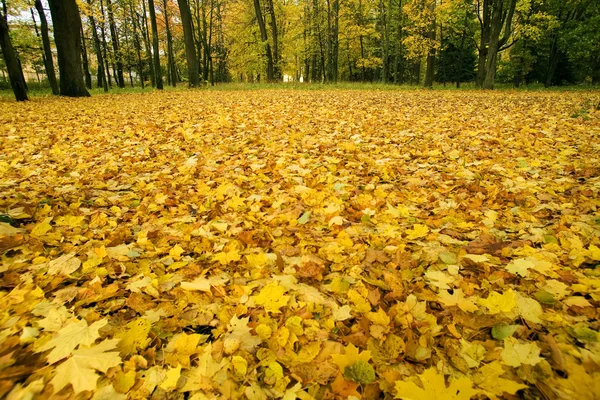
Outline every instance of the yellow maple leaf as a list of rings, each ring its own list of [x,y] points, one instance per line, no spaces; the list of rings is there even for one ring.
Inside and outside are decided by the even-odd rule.
[[[177,383],[181,375],[181,370],[182,368],[179,364],[176,368],[171,368],[166,372],[166,376],[163,382],[158,386],[162,389],[168,392],[173,390],[177,388]]]
[[[442,290],[438,295],[438,300],[442,303],[447,306],[458,306],[462,311],[469,312],[475,312],[479,309],[475,303],[471,298],[465,298],[464,293],[461,289],[455,289],[451,295],[448,290]]]
[[[517,305],[517,297],[512,289],[508,289],[502,294],[494,291],[490,292],[490,293],[487,299],[479,299],[479,304],[487,308],[489,314],[507,313],[512,311]]]
[[[535,365],[542,361],[540,357],[540,349],[535,342],[527,343],[521,342],[517,339],[513,337],[509,337],[504,340],[504,348],[501,354],[502,360],[505,365],[514,367],[518,367],[524,364],[527,365]]]
[[[235,261],[239,261],[241,259],[241,255],[240,255],[238,250],[234,249],[233,250],[220,252],[214,255],[213,257],[215,261],[217,261],[223,265],[226,265],[230,263]]]
[[[53,217],[47,217],[41,222],[34,226],[31,232],[31,236],[37,237],[42,236],[52,229],[52,227],[50,224],[51,220],[52,222]]]
[[[258,295],[254,296],[253,297],[255,304],[263,306],[267,312],[276,313],[282,312],[279,309],[284,306],[288,303],[290,296],[284,294],[287,290],[285,287],[281,286],[276,282],[272,282],[261,289]]]
[[[96,389],[96,384],[99,376],[95,371],[106,373],[109,368],[119,365],[122,362],[117,351],[108,351],[114,349],[118,340],[105,340],[97,345],[89,347],[85,346],[81,347],[77,350],[64,362],[57,367],[55,377],[50,381],[56,393],[69,384],[71,384],[75,394],[86,390],[90,391]]]
[[[359,353],[359,349],[351,343],[344,348],[344,354],[332,354],[331,357],[333,361],[338,367],[341,373],[343,373],[346,367],[353,364],[357,361],[361,360],[367,363],[371,358],[371,351],[367,350],[363,351]]]
[[[130,322],[119,332],[114,336],[121,339],[116,347],[121,351],[121,354],[125,355],[133,353],[137,353],[138,350],[142,350],[146,348],[150,342],[150,338],[147,338],[151,328],[151,322],[143,318],[139,318]]]
[[[489,364],[485,365],[479,369],[478,374],[475,379],[477,386],[485,390],[487,395],[492,399],[495,399],[505,393],[513,395],[519,390],[527,388],[528,386],[509,379],[500,378],[505,372],[500,362],[498,361],[494,361]]]
[[[456,400],[469,400],[474,396],[478,394],[478,390],[473,388],[473,383],[470,379],[466,378],[453,379],[448,387],[446,387],[444,376],[438,373],[436,367],[431,367],[418,376],[423,387],[421,388],[411,381],[396,381],[395,385],[396,393],[395,398],[406,400],[427,400],[431,399]]]
[[[175,259],[175,260],[179,260],[181,258],[181,254],[185,252],[185,250],[178,244],[177,244],[169,251],[169,255]]]
[[[36,350],[36,352],[41,352],[52,349],[47,358],[49,364],[52,364],[70,355],[71,353],[78,345],[91,346],[99,336],[98,330],[108,323],[108,319],[105,319],[94,322],[90,327],[84,319],[67,325],[58,331],[55,337]]]
[[[425,237],[429,232],[429,228],[425,225],[421,224],[415,224],[412,229],[410,229],[406,230],[407,235],[407,239],[412,240]]]

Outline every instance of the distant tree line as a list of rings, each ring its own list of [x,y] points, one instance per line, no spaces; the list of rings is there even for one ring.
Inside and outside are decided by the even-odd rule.
[[[9,82],[18,101],[27,99],[28,83],[23,71],[34,71],[37,80],[50,87],[53,93],[68,96],[87,96],[94,85],[106,91],[127,86],[151,86],[161,90],[166,85],[184,83],[191,87],[230,81],[257,82],[297,81],[325,83],[343,81],[421,84],[431,88],[434,82],[459,86],[463,82],[473,82],[479,87],[490,90],[497,81],[518,86],[542,82],[545,86],[600,82],[600,1],[588,0],[80,0],[1,0],[0,19],[0,84]]]

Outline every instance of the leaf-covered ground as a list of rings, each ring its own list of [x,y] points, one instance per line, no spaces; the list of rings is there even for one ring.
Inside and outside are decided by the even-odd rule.
[[[147,399],[329,399],[356,398],[452,399],[487,398],[600,399],[600,116],[597,93],[481,93],[477,92],[257,91],[223,92],[188,91],[184,92],[99,96],[89,99],[37,99],[22,105],[4,101],[0,106],[0,395],[12,399]]]

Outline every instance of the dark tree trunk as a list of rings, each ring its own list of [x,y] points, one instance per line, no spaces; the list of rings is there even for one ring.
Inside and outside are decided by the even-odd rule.
[[[83,24],[80,24],[81,28],[81,38],[82,60],[82,64],[84,73],[85,81],[87,89],[92,89],[92,84],[91,75],[89,69],[89,65],[86,46],[84,33],[83,28]]]
[[[163,11],[165,22],[165,26],[167,41],[167,47],[168,69],[167,78],[169,84],[176,88],[177,80],[177,76],[176,69],[173,52],[173,48],[172,39],[169,21],[169,16],[167,8],[167,0],[163,0]]]
[[[198,60],[196,55],[191,13],[188,2],[187,0],[178,0],[178,3],[180,11],[184,35],[184,39],[188,72],[188,87],[197,87],[200,85],[199,68]]]
[[[274,78],[273,58],[270,45],[268,39],[265,23],[262,13],[260,2],[260,0],[254,0],[254,6],[258,24],[261,36],[261,40],[264,44],[265,48],[265,54],[267,58],[267,81],[272,82]]]
[[[100,29],[101,33],[102,45],[104,63],[104,69],[107,79],[109,88],[112,88],[112,80],[111,76],[108,55],[108,48],[106,40],[105,23],[104,24],[105,18],[103,0],[100,0],[100,8],[102,16],[100,23]]]
[[[119,48],[119,43],[114,17],[113,7],[111,1],[107,0],[107,9],[108,13],[109,25],[114,56],[116,63],[116,77],[117,83],[120,88],[124,88],[125,86],[123,70],[123,64],[120,53]]]
[[[153,58],[154,64],[155,78],[156,88],[162,91],[163,87],[162,72],[161,73],[160,59],[159,48],[158,31],[154,4],[154,0],[148,0],[150,19],[152,31]]]
[[[0,14],[0,45],[8,72],[9,78],[13,92],[17,101],[23,101],[28,100],[26,84],[23,78],[23,74],[10,38],[8,28],[6,17],[4,14]]]
[[[485,62],[485,69],[483,72],[483,79],[481,87],[485,89],[493,89],[498,54],[502,46],[506,44],[512,32],[512,22],[516,6],[516,0],[484,0],[484,18],[482,26],[489,26],[487,45],[487,52]],[[481,70],[481,65],[479,68],[478,79],[480,78]],[[486,24],[485,19],[486,15],[490,21]],[[488,9],[486,14],[486,4]],[[480,63],[481,61],[481,52],[480,54]]]
[[[138,72],[141,85],[142,89],[145,89],[144,73],[141,52],[141,47],[140,40],[137,28],[137,16],[134,11],[132,2],[130,2],[130,14],[133,28],[134,38],[134,44],[136,51],[137,56]]]
[[[147,18],[146,8],[146,4],[145,0],[142,0],[143,10],[142,21],[143,19],[143,25],[142,27],[146,54],[147,60],[149,67],[152,87],[155,87],[156,83],[156,77],[154,69],[154,64],[152,56],[151,47],[151,43],[148,25]]]
[[[431,48],[428,52],[427,57],[426,68],[426,72],[424,82],[424,88],[432,88],[434,79],[435,67],[435,57],[436,55],[435,48]],[[434,17],[431,23],[430,29],[427,36],[431,39],[435,41],[436,37],[436,21]],[[431,1],[430,10],[433,16],[435,12],[435,1]]]
[[[334,14],[332,30],[332,48],[331,55],[332,59],[331,63],[332,67],[332,81],[337,84],[339,72],[338,64],[339,50],[339,0],[333,0],[333,14]]]
[[[92,12],[88,17],[91,26],[94,44],[98,67],[98,87],[103,87],[104,92],[108,92],[108,85],[107,78],[105,72],[104,62],[101,43],[98,34],[95,20],[93,17]],[[92,4],[92,0],[86,0],[91,10]]]
[[[45,57],[44,57],[46,73],[50,86],[54,95],[58,95],[59,91],[58,84],[54,68],[53,59],[48,32],[48,26],[44,11],[42,5],[41,0],[36,0],[34,4],[40,19],[40,28],[43,46]]]
[[[545,86],[546,88],[551,86],[556,69],[558,65],[559,57],[558,37],[558,33],[555,33],[552,42],[549,58],[549,64],[548,69],[545,80]]]
[[[270,16],[270,22],[273,44],[273,79],[276,81],[282,80],[279,62],[280,55],[279,54],[279,48],[278,43],[279,39],[278,32],[276,17],[273,2],[273,0],[266,0],[267,4],[268,11]]]
[[[81,21],[77,4],[75,0],[49,0],[50,8],[53,22],[55,43],[56,44],[60,77],[60,94],[65,96],[76,97],[81,97],[90,96],[84,82],[81,61],[81,40],[80,36],[81,26]]]

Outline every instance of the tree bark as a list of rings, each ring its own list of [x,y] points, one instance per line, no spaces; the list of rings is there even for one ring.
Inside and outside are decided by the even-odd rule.
[[[261,36],[261,40],[264,44],[265,48],[265,54],[267,58],[267,81],[272,82],[274,78],[273,57],[272,58],[271,48],[268,39],[265,23],[262,13],[261,9],[260,0],[254,0],[254,6],[257,20]]]
[[[163,83],[160,62],[158,31],[154,4],[154,0],[148,0],[149,10],[152,32],[153,56],[154,67],[156,88],[162,91],[163,87]]]
[[[267,0],[267,5],[268,11],[270,15],[270,23],[272,36],[273,46],[273,80],[278,81],[282,79],[281,74],[279,62],[280,55],[279,54],[279,48],[278,41],[279,41],[277,24],[275,12],[273,2],[273,0]]]
[[[142,0],[143,12],[142,16],[143,24],[142,28],[143,32],[145,50],[148,64],[150,72],[151,84],[152,87],[155,87],[156,83],[155,81],[156,77],[154,70],[154,64],[152,56],[151,47],[151,43],[148,25],[147,18],[146,5],[146,1]]]
[[[77,4],[75,0],[49,0],[50,8],[53,22],[55,43],[56,44],[60,77],[60,94],[65,96],[76,97],[83,97],[90,96],[84,82],[81,61],[81,50],[80,41],[81,21]]]
[[[133,28],[134,38],[134,45],[136,49],[138,68],[138,72],[141,85],[142,89],[146,88],[145,87],[144,73],[141,52],[141,47],[140,40],[137,28],[137,16],[133,8],[133,2],[129,2],[130,10],[130,15]]]
[[[435,67],[435,63],[436,51],[434,46],[428,50],[426,65],[426,72],[424,82],[424,88],[432,88],[434,79]],[[434,15],[435,11],[435,1],[430,2],[430,13],[434,16],[431,23],[430,29],[427,36],[435,42],[436,36],[436,20]]]
[[[482,28],[482,40],[480,50],[480,64],[478,68],[478,83],[483,75],[483,80],[480,86],[485,89],[493,89],[496,70],[496,63],[500,49],[508,40],[512,31],[512,22],[516,6],[516,0],[484,0],[484,8],[483,19],[480,19]],[[487,34],[487,46],[483,46],[484,27],[488,27],[485,33]],[[485,63],[482,70],[482,50],[485,50]],[[502,31],[504,32],[501,38]]]
[[[102,42],[103,57],[105,65],[104,64],[104,69],[107,79],[109,88],[112,88],[112,80],[110,72],[109,60],[108,55],[108,48],[106,40],[105,23],[104,24],[105,18],[103,0],[100,0],[100,8],[102,16],[100,23],[101,38]]]
[[[114,12],[111,0],[107,0],[107,9],[109,22],[109,26],[111,35],[111,40],[113,49],[114,57],[116,61],[116,77],[117,83],[120,88],[124,88],[125,86],[123,70],[123,64],[120,53],[119,48],[120,47],[114,17]]]
[[[82,64],[84,73],[85,81],[87,89],[92,89],[92,84],[91,75],[89,69],[89,64],[87,55],[87,51],[84,34],[83,28],[83,24],[81,22],[81,40],[82,60]]]
[[[163,0],[163,11],[165,22],[165,26],[167,42],[168,74],[167,72],[168,83],[175,87],[177,83],[177,76],[176,69],[173,52],[173,46],[171,33],[169,20],[169,16],[167,8],[167,0]]]
[[[46,17],[42,5],[41,0],[36,0],[34,4],[40,19],[40,31],[42,39],[44,54],[46,74],[51,88],[54,95],[58,95],[59,91],[58,84],[54,68],[53,57],[51,49],[49,36],[48,33],[48,26]]]
[[[184,40],[188,72],[188,87],[197,87],[200,85],[199,68],[198,60],[196,55],[191,13],[189,5],[187,0],[178,0],[178,3],[180,11],[184,35]]]
[[[6,15],[0,13],[0,45],[8,72],[9,78],[13,92],[17,101],[24,101],[28,100],[26,85],[23,78],[23,74],[10,38],[7,24]]]

